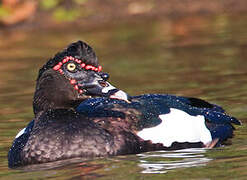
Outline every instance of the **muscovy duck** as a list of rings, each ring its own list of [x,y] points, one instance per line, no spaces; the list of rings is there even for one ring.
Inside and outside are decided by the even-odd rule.
[[[40,70],[37,80],[33,103],[33,108],[35,117],[27,126],[17,134],[9,151],[8,156],[9,167],[13,168],[21,166],[50,162],[78,157],[86,158],[99,157],[103,157],[126,154],[134,154],[148,151],[159,150],[168,150],[195,147],[212,147],[221,143],[232,136],[234,128],[231,124],[241,124],[237,119],[226,114],[222,108],[199,99],[169,95],[159,95],[155,94],[136,96],[131,96],[111,85],[108,81],[109,75],[101,71],[102,69],[92,48],[84,42],[79,41],[69,45],[66,49],[58,53],[45,64]]]

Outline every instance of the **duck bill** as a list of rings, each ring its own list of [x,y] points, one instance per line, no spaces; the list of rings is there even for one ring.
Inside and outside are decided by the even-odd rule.
[[[94,96],[105,97],[113,99],[123,100],[127,102],[129,102],[129,95],[123,91],[118,89],[110,84],[110,83],[106,81],[99,80],[91,83],[85,83],[81,86],[78,87],[86,91],[85,94],[90,96]]]
[[[118,89],[113,86],[108,82],[107,83],[107,87],[104,87],[102,90],[103,94],[105,94],[105,96],[110,98],[113,99],[123,100],[127,102],[129,102],[130,97],[129,96],[128,94],[123,91]]]
[[[130,103],[130,98],[128,94],[121,90],[116,89],[118,90],[117,91],[108,97],[110,97],[112,99],[124,100],[125,101],[129,103]]]

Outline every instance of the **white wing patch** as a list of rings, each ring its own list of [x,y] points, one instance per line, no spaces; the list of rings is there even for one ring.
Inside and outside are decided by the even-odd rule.
[[[24,128],[20,131],[19,132],[16,136],[15,139],[19,137],[23,134],[24,134],[24,133],[26,129],[27,128]]]
[[[199,115],[195,116],[192,116],[183,111],[177,109],[171,108],[170,109],[170,113],[168,114],[163,114],[159,115],[159,118],[163,121],[158,126],[144,129],[136,134],[145,140],[150,140],[154,143],[162,143],[164,146],[169,147],[174,142],[201,142],[205,144],[210,143],[208,142],[212,141],[212,137],[210,132],[207,128],[205,124],[205,121],[204,116]]]

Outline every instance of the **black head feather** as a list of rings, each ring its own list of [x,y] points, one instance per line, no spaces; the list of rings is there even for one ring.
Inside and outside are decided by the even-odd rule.
[[[64,57],[69,56],[82,60],[85,64],[96,66],[98,66],[98,60],[94,51],[88,44],[82,41],[77,41],[77,42],[70,44],[67,48],[62,51],[58,53],[45,64],[39,71],[38,79],[40,78],[45,71],[52,68],[61,61]]]

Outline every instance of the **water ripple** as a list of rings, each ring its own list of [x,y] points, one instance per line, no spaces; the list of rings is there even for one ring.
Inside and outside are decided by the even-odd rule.
[[[140,154],[138,155],[140,159],[139,160],[139,167],[143,168],[142,173],[166,173],[170,170],[180,168],[185,168],[199,166],[203,166],[207,164],[208,162],[212,160],[212,159],[205,157],[205,155],[206,149],[182,149],[184,150],[168,151],[162,151],[152,152]]]

